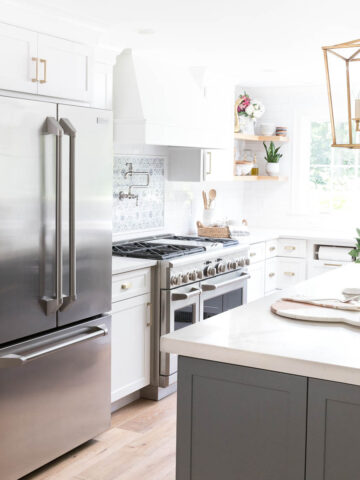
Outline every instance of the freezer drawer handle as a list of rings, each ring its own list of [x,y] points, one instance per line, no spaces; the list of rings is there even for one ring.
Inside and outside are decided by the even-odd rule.
[[[59,123],[63,129],[65,135],[69,135],[69,296],[64,296],[62,305],[59,311],[63,311],[77,299],[76,281],[76,234],[75,199],[75,192],[76,188],[75,181],[75,169],[76,165],[75,160],[75,146],[76,130],[69,120],[65,118],[61,118]]]
[[[210,291],[222,288],[223,287],[237,283],[240,281],[242,282],[250,278],[250,274],[246,274],[239,277],[232,279],[216,284],[207,284],[205,283],[201,285],[202,290],[205,291]]]
[[[44,135],[56,135],[56,200],[55,237],[56,259],[55,290],[56,291],[55,298],[46,297],[42,297],[40,301],[44,308],[46,315],[49,315],[57,312],[61,305],[63,300],[62,287],[62,206],[62,141],[63,129],[54,117],[46,117]]]
[[[190,292],[186,293],[173,293],[171,297],[172,300],[176,301],[181,300],[185,300],[189,299],[193,297],[199,296],[201,294],[201,290],[197,289],[192,289]]]
[[[97,338],[108,334],[108,329],[104,326],[99,327],[90,327],[87,329],[87,333],[77,334],[72,337],[53,345],[41,347],[39,349],[27,354],[15,353],[5,355],[0,358],[0,368],[3,368],[17,366],[22,366],[33,360],[35,360],[39,358],[58,351],[73,345]]]

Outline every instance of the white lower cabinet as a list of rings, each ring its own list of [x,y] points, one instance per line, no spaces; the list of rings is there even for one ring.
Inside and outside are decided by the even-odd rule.
[[[265,266],[264,262],[260,262],[251,265],[247,268],[250,275],[250,279],[248,281],[248,286],[247,299],[248,303],[263,297],[265,293],[264,287],[265,287],[264,281],[265,271]]]
[[[266,260],[265,265],[265,294],[268,294],[272,292],[278,288],[278,261],[277,257],[272,259]]]
[[[306,263],[305,259],[292,259],[281,257],[277,257],[277,271],[278,275],[277,284],[277,288],[282,289],[287,288],[296,284],[302,281],[306,281]]]
[[[142,388],[150,383],[150,337],[151,315],[151,294],[146,294],[119,301],[112,304],[112,330],[111,375],[111,401],[113,402]]]

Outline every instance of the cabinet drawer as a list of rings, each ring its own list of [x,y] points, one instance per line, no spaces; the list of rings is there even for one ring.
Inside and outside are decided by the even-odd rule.
[[[284,257],[289,257],[306,258],[306,241],[298,239],[278,239],[278,251],[277,255]]]
[[[265,292],[266,294],[270,292],[271,292],[277,288],[278,276],[278,270],[277,266],[278,262],[276,258],[268,260],[265,263]]]
[[[249,252],[250,264],[265,260],[265,242],[261,242],[254,244],[250,245],[249,250]]]
[[[142,269],[124,273],[123,274],[113,275],[112,280],[112,302],[117,302],[129,298],[147,293],[150,293],[151,287],[151,271],[150,267],[145,269]]]
[[[304,260],[299,259],[295,259],[289,260],[282,258],[278,258],[277,261],[278,261],[277,270],[278,276],[277,287],[282,289],[287,288],[300,282],[306,280],[306,264]]]
[[[266,258],[272,258],[278,255],[278,242],[275,238],[275,240],[270,240],[266,242],[265,246]]]

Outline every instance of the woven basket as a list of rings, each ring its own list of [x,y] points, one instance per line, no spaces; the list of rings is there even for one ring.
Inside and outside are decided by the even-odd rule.
[[[202,237],[221,238],[230,238],[230,232],[229,227],[207,227],[205,226],[200,222],[198,220],[197,225],[198,236]]]

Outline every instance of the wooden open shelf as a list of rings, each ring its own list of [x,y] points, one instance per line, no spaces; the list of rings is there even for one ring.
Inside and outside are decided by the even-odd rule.
[[[247,175],[241,176],[237,175],[239,176],[234,176],[234,180],[237,181],[251,182],[264,180],[265,181],[274,181],[283,182],[288,180],[288,176],[263,176]]]
[[[234,133],[234,138],[238,140],[249,141],[266,141],[264,142],[270,141],[283,143],[288,142],[288,137],[282,136],[266,136],[254,135],[250,135],[239,133]]]

